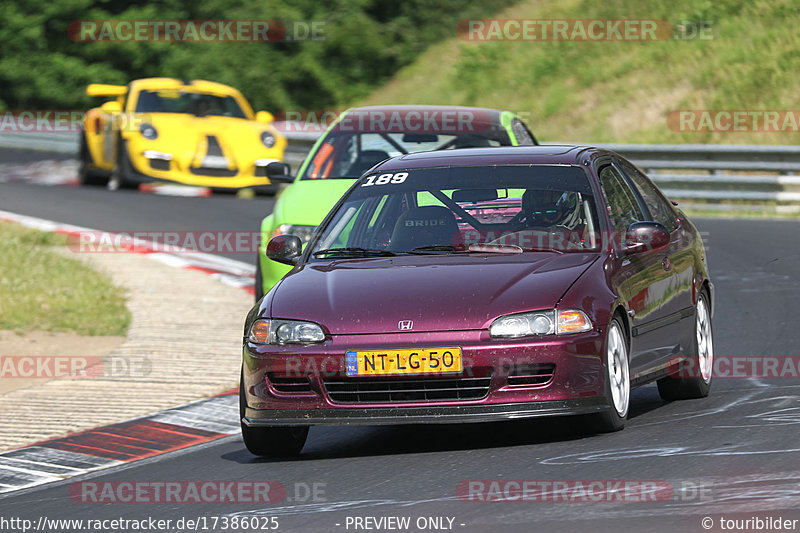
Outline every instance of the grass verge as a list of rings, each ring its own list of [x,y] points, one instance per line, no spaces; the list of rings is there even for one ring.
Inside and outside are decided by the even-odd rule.
[[[114,286],[106,275],[95,271],[81,261],[64,256],[53,248],[66,245],[66,236],[29,229],[12,223],[0,222],[0,329],[22,332],[34,330],[74,332],[83,335],[124,335],[130,323],[130,313],[126,307],[124,290]]]
[[[519,112],[541,141],[586,142],[766,144],[798,144],[800,133],[795,126],[777,132],[703,131],[676,131],[667,123],[671,112],[679,110],[797,110],[795,77],[800,67],[800,34],[796,29],[798,6],[792,0],[642,0],[634,3],[627,0],[523,0],[495,15],[500,19],[662,19],[679,26],[684,21],[706,21],[712,30],[707,39],[636,42],[630,41],[465,41],[455,36],[431,47],[360,104],[447,104],[498,107]]]

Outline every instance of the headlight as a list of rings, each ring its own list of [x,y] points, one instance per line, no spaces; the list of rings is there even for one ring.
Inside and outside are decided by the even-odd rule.
[[[142,123],[140,127],[140,131],[141,135],[147,139],[152,140],[156,139],[158,136],[157,130],[150,124],[146,123]]]
[[[267,131],[261,133],[260,138],[262,143],[265,147],[270,148],[274,147],[276,140],[275,136],[271,133]]]
[[[321,327],[317,323],[303,321],[274,319],[257,319],[251,326],[248,339],[255,344],[307,344],[320,343],[325,340],[325,335]]]
[[[299,225],[294,225],[284,224],[277,228],[272,236],[273,237],[280,235],[295,235],[299,237],[303,243],[309,242],[317,226]]]
[[[591,321],[581,310],[548,310],[544,311],[516,314],[503,316],[494,321],[489,329],[491,337],[502,337],[509,338],[583,332],[591,330],[592,326]]]

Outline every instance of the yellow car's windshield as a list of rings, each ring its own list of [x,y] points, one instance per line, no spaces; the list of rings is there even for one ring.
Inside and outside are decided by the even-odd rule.
[[[143,90],[139,93],[135,111],[141,113],[175,113],[192,114],[198,116],[223,116],[245,119],[246,115],[232,96],[223,96],[205,93],[169,89],[171,90]]]

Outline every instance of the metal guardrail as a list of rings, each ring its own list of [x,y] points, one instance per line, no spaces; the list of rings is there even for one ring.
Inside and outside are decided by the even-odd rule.
[[[34,151],[39,151],[61,153],[72,153],[77,155],[79,146],[79,138],[77,133],[71,132],[0,132],[0,147]]]
[[[615,151],[625,156],[645,171],[670,198],[678,200],[702,200],[710,207],[719,202],[765,202],[781,204],[793,204],[791,209],[800,210],[800,177],[792,174],[800,172],[800,146],[786,145],[719,145],[685,144],[658,145],[644,144],[602,144],[597,146]],[[0,147],[78,154],[78,135],[74,133],[30,132],[24,133],[0,132]],[[289,124],[288,132],[283,133],[289,141],[284,159],[296,170],[321,133],[314,131],[301,131],[303,127],[293,127]]]
[[[602,144],[597,146],[620,153],[645,171],[670,198],[678,200],[730,201],[734,200],[766,202],[800,203],[800,177],[787,175],[796,172],[800,173],[800,146],[766,145],[702,145],[696,144],[674,145],[624,144]],[[294,167],[301,162],[319,135],[315,133],[285,133],[289,143],[285,159]],[[723,172],[738,172],[731,175]],[[771,171],[775,174],[762,174]]]

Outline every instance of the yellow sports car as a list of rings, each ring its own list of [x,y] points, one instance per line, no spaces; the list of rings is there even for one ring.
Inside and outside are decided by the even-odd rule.
[[[250,105],[238,90],[222,84],[202,80],[184,81],[168,78],[149,78],[132,81],[128,86],[92,84],[87,87],[88,96],[115,98],[87,112],[80,147],[80,183],[86,185],[108,185],[109,189],[133,188],[144,182],[169,182],[222,190],[253,188],[267,192],[273,191],[284,176],[274,171],[281,165],[269,165],[283,159],[286,141],[272,126],[273,116],[264,110],[254,114]]]

